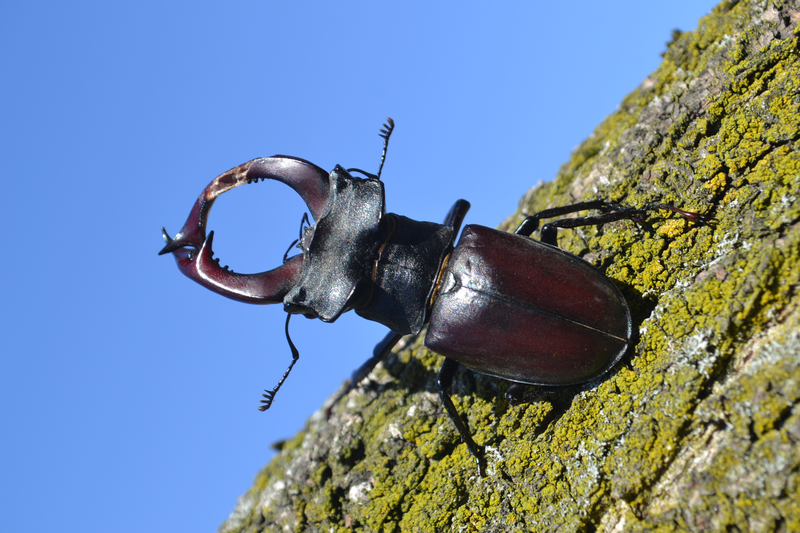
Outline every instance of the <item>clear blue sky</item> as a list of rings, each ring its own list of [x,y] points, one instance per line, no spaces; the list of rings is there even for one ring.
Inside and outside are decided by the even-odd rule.
[[[8,2],[0,12],[0,63],[2,87],[0,162],[6,199],[0,217],[4,254],[3,264],[0,474],[0,528],[7,532],[214,532],[272,455],[269,444],[294,435],[307,419],[368,355],[386,330],[350,314],[334,324],[295,319],[290,329],[302,357],[268,413],[256,411],[261,391],[274,385],[290,361],[280,306],[250,307],[213,295],[181,276],[170,257],[158,257],[162,224],[174,235],[183,223],[197,194],[217,174],[254,157],[284,154],[305,158],[329,170],[336,164],[375,170],[380,156],[379,126],[388,115],[397,123],[384,173],[388,210],[422,220],[441,221],[454,200],[465,197],[474,205],[466,222],[495,226],[514,211],[520,196],[540,180],[550,180],[571,152],[659,63],[672,29],[692,30],[716,2],[685,0],[669,2],[603,2],[541,3],[403,2],[394,7],[375,2]],[[298,230],[304,205],[286,188],[274,183],[239,188],[219,199],[210,218],[217,256],[242,273],[275,267]]]

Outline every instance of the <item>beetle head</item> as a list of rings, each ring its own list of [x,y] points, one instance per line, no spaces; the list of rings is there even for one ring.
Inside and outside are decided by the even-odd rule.
[[[206,236],[206,223],[211,206],[219,195],[240,185],[266,179],[281,181],[295,190],[307,205],[315,220],[319,219],[327,204],[329,195],[329,174],[309,161],[286,156],[274,156],[267,158],[258,158],[236,167],[218,176],[201,192],[184,225],[173,240],[162,227],[162,233],[166,245],[158,254],[172,253],[182,273],[205,287],[224,296],[243,302],[260,304],[279,303],[300,277],[303,261],[299,255],[286,260],[284,264],[272,270],[256,274],[240,274],[219,266],[219,259],[214,259],[212,250],[213,232]]]

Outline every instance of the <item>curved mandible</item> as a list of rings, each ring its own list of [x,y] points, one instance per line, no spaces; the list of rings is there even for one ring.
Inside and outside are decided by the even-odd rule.
[[[327,172],[312,163],[299,158],[277,155],[266,158],[258,158],[233,168],[218,176],[207,185],[197,199],[184,225],[173,240],[169,241],[158,255],[169,253],[183,246],[193,246],[199,250],[206,238],[205,229],[209,212],[215,200],[219,195],[243,184],[266,179],[271,179],[285,183],[295,190],[305,202],[316,221],[325,209],[329,195],[329,177]]]
[[[323,169],[305,160],[287,156],[274,156],[267,158],[258,158],[236,167],[218,176],[201,192],[184,225],[173,240],[162,227],[162,233],[166,245],[158,254],[174,253],[180,272],[207,288],[229,298],[249,303],[279,303],[299,278],[302,264],[301,255],[290,259],[276,269],[256,274],[238,274],[219,266],[218,260],[214,260],[212,250],[213,232],[206,238],[206,226],[209,212],[215,200],[219,195],[243,184],[265,179],[280,181],[290,186],[302,197],[316,221],[324,212],[329,196],[329,175]]]
[[[300,279],[303,263],[303,255],[298,255],[290,258],[280,266],[271,270],[254,274],[240,274],[219,266],[219,259],[214,259],[212,248],[214,233],[213,230],[198,250],[188,247],[181,247],[173,252],[178,268],[184,275],[210,290],[231,299],[252,304],[264,304],[281,303],[284,297]],[[169,237],[164,234],[166,241]]]

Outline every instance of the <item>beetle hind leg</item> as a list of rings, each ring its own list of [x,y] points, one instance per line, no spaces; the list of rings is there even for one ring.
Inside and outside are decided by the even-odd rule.
[[[601,200],[595,200],[568,205],[544,210],[526,217],[514,233],[528,237],[530,237],[532,233],[538,229],[540,220],[550,218],[562,216],[580,211],[596,209],[607,210],[612,210],[619,209],[619,205]],[[576,221],[581,219],[572,219]]]
[[[642,223],[648,212],[658,210],[670,210],[690,220],[703,223],[707,223],[711,220],[708,216],[679,209],[669,204],[650,204],[640,208],[635,208],[601,200],[594,200],[555,208],[547,209],[526,217],[514,233],[528,237],[538,228],[541,220],[565,215],[586,210],[601,210],[601,215],[573,218],[566,218],[553,221],[543,226],[541,230],[541,241],[557,247],[557,228],[575,228],[585,226],[599,225],[620,220],[631,220],[637,223]]]
[[[523,383],[513,382],[509,382],[509,386],[506,393],[506,399],[509,404],[513,406],[544,400],[553,395],[559,392],[560,387],[533,386]]]

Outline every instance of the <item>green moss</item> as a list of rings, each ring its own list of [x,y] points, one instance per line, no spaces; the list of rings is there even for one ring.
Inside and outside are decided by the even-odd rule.
[[[720,4],[693,32],[675,33],[660,67],[577,149],[553,182],[538,187],[505,226],[514,228],[525,214],[598,196],[636,206],[663,201],[713,217],[711,224],[698,224],[667,211],[652,214],[640,227],[629,221],[559,233],[560,245],[594,263],[619,286],[630,305],[639,339],[615,371],[594,383],[566,389],[526,405],[511,407],[504,400],[505,385],[496,379],[459,372],[452,396],[478,443],[485,445],[489,475],[483,479],[439,402],[434,383],[442,358],[424,348],[419,338],[377,367],[370,379],[335,407],[330,421],[319,415],[262,471],[223,531],[270,531],[284,527],[293,531],[589,531],[800,530],[800,319],[798,315],[800,276],[800,59],[796,27],[800,12],[795,2],[726,2]]]

